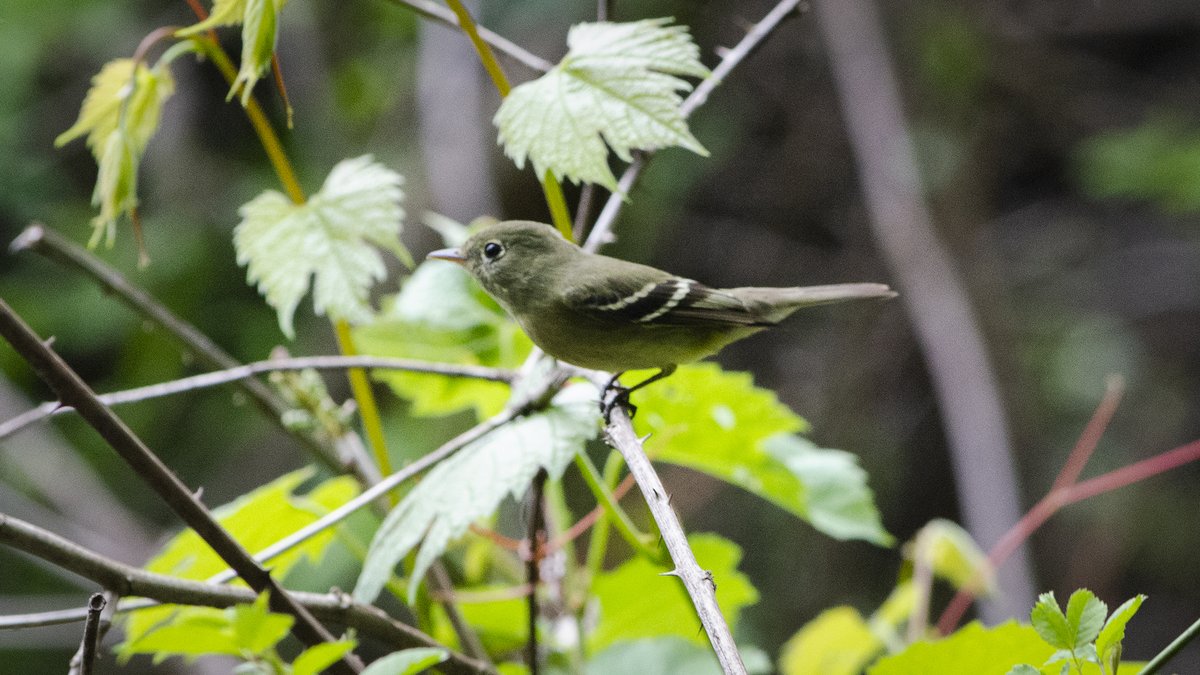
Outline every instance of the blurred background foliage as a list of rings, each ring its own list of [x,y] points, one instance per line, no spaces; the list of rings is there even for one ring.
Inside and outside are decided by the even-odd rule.
[[[1047,490],[1113,372],[1126,377],[1127,395],[1088,472],[1114,468],[1200,437],[1200,5],[1182,0],[1144,2],[886,0],[880,3],[919,158],[926,195],[976,308],[1002,389],[1026,506]],[[810,13],[789,21],[721,87],[692,120],[694,134],[713,152],[708,160],[675,149],[650,164],[617,229],[616,255],[655,264],[715,285],[783,285],[890,279],[865,220],[863,199],[816,18]],[[284,11],[279,55],[296,117],[285,146],[310,192],[337,160],[369,152],[406,176],[407,243],[418,255],[438,244],[436,234],[419,224],[430,209],[464,221],[480,216],[548,218],[533,176],[514,170],[496,147],[489,119],[498,102],[463,37],[384,0],[330,3],[293,0]],[[727,368],[750,371],[811,423],[815,443],[856,452],[870,475],[887,528],[902,541],[933,517],[956,518],[957,506],[937,404],[901,303],[811,311],[782,329],[733,346],[719,358]],[[173,67],[179,85],[143,163],[139,193],[150,267],[139,270],[129,228],[103,256],[241,360],[261,359],[282,340],[273,313],[245,283],[230,242],[238,205],[277,183],[240,109],[225,102],[226,86],[210,65],[184,58]],[[193,21],[185,3],[142,0],[0,0],[0,242],[9,242],[32,220],[42,221],[82,243],[88,239],[95,163],[81,142],[54,151],[53,139],[73,122],[90,79],[107,60],[130,55],[151,29]],[[1066,509],[1033,537],[1031,548],[1039,590],[1089,587],[1111,604],[1139,592],[1150,596],[1128,633],[1126,657],[1145,659],[1197,617],[1200,531],[1195,525],[1200,466],[1187,468]],[[741,632],[771,653],[803,623],[834,603],[873,609],[893,586],[900,562],[896,551],[831,540],[766,502],[683,469],[665,469],[665,478],[688,530],[721,532],[746,550],[742,567],[762,596],[744,615]],[[23,517],[137,565],[176,523],[80,421],[64,419],[0,442],[0,511]],[[99,392],[164,381],[194,371],[173,343],[81,277],[32,254],[0,255],[0,295],[38,328]],[[225,389],[123,407],[120,414],[211,504],[222,503],[308,461],[302,450]],[[771,6],[765,1],[615,3],[616,20],[668,15],[689,26],[710,64]],[[480,21],[551,61],[562,55],[567,26],[591,18],[595,3],[507,0],[484,3]],[[0,549],[0,614],[82,605],[86,587],[10,550]],[[28,664],[25,673],[61,668],[79,638],[74,628],[0,634],[3,662]],[[387,393],[383,402],[395,451],[417,455],[470,418],[410,418],[407,406]],[[8,419],[48,394],[6,346],[0,349],[0,418]],[[293,354],[334,353],[329,327],[302,305]],[[285,120],[279,98],[265,85],[257,93],[278,126]],[[1200,671],[1200,650],[1193,646],[1175,669]],[[534,74],[505,60],[517,82]]]

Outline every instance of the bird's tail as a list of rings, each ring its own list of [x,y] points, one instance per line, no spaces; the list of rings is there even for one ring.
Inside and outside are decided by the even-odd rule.
[[[761,302],[763,307],[767,307],[765,318],[771,323],[780,321],[799,309],[807,307],[853,300],[877,298],[884,299],[893,297],[897,295],[888,285],[876,283],[848,283],[802,287],[780,288],[745,288],[735,289],[738,296],[752,303]]]

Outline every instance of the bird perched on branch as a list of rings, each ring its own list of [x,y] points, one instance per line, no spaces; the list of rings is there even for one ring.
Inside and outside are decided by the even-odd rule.
[[[550,225],[528,221],[505,221],[486,228],[471,236],[461,247],[434,251],[427,257],[459,263],[514,318],[537,346],[557,359],[580,367],[614,373],[605,391],[614,390],[618,394],[602,405],[607,415],[615,404],[628,405],[629,393],[671,374],[678,364],[692,362],[716,353],[724,346],[777,324],[800,308],[854,299],[894,297],[895,293],[881,283],[854,283],[804,287],[715,289],[653,267],[586,252],[564,238]],[[657,368],[659,373],[629,388],[617,386],[617,378],[626,370]]]

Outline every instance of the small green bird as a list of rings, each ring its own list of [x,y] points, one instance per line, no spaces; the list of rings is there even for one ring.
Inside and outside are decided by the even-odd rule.
[[[724,346],[772,326],[802,307],[862,298],[890,298],[896,294],[885,285],[870,282],[806,287],[714,289],[656,268],[587,252],[565,239],[550,225],[528,221],[506,221],[487,227],[469,238],[461,247],[434,251],[427,257],[459,263],[514,318],[537,346],[557,359],[580,367],[615,373],[608,388],[619,392],[606,407],[606,413],[619,402],[628,405],[628,393],[671,374],[678,364],[695,361],[718,352]],[[657,368],[659,373],[630,388],[616,386],[616,379],[626,370]]]

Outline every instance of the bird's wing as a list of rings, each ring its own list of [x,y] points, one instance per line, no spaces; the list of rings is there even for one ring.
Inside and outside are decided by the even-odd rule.
[[[579,282],[567,291],[567,302],[575,309],[595,319],[619,323],[641,323],[647,325],[701,326],[706,325],[745,326],[760,326],[773,325],[736,296],[709,288],[692,280],[665,274],[652,276],[632,275],[614,281],[610,276],[601,283]]]

